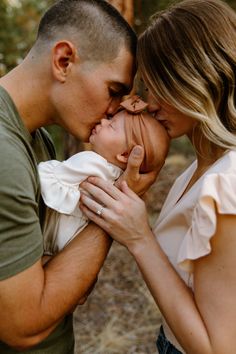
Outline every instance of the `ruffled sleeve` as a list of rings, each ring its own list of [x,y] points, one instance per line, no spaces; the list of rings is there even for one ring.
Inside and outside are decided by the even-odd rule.
[[[84,151],[86,152],[81,152],[74,155],[67,160],[62,162],[56,160],[52,160],[40,163],[38,166],[39,176],[40,176],[41,194],[44,201],[47,206],[61,213],[67,214],[71,214],[76,211],[80,196],[80,192],[79,185],[89,176],[97,176],[106,180],[115,181],[120,175],[122,171],[120,168],[109,163],[101,156],[91,151]]]
[[[191,273],[193,270],[193,260],[195,260],[210,253],[211,251],[211,245],[210,240],[216,231],[217,219],[217,213],[222,214],[236,215],[236,174],[225,174],[211,174],[206,176],[203,182],[198,201],[193,211],[191,227],[186,234],[179,250],[177,262],[180,267],[184,270]]]

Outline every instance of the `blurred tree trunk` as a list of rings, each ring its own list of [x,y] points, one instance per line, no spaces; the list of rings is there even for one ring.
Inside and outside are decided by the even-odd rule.
[[[109,0],[108,2],[114,6],[122,15],[130,25],[133,25],[134,21],[134,0]]]
[[[81,141],[77,139],[73,136],[67,132],[65,130],[64,135],[64,155],[63,159],[67,159],[71,156],[77,153],[86,149],[86,144],[85,144]]]

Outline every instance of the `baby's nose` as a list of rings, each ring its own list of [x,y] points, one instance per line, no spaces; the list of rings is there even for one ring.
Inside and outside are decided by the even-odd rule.
[[[101,121],[101,125],[104,126],[108,124],[109,122],[109,120],[105,118],[104,117]]]

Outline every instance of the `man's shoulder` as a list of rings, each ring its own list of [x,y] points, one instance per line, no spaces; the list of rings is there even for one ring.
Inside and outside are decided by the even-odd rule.
[[[7,186],[11,186],[11,188],[18,188],[19,184],[20,184],[22,188],[31,189],[30,184],[33,188],[34,194],[37,188],[37,167],[27,151],[26,147],[24,145],[20,140],[21,139],[16,139],[14,135],[10,134],[5,134],[1,129],[0,136],[0,164],[1,168],[0,179],[0,183],[2,187]]]
[[[24,156],[25,146],[24,139],[20,136],[19,132],[18,134],[12,130],[0,124],[0,158],[3,157],[6,159],[6,157],[10,155],[13,159],[20,156]]]

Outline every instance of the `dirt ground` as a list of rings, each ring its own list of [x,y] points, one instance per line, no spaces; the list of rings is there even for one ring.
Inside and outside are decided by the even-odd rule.
[[[114,243],[101,272],[96,286],[85,305],[78,307],[75,313],[74,320],[74,326],[76,338],[76,347],[75,354],[157,354],[155,342],[160,324],[160,313],[149,293],[147,288],[144,283],[135,262],[124,247],[114,242]],[[148,192],[145,198],[147,204],[151,225],[158,215],[164,200],[169,189],[176,177],[191,162],[192,158],[186,158],[179,154],[168,157],[165,165],[157,181]]]

